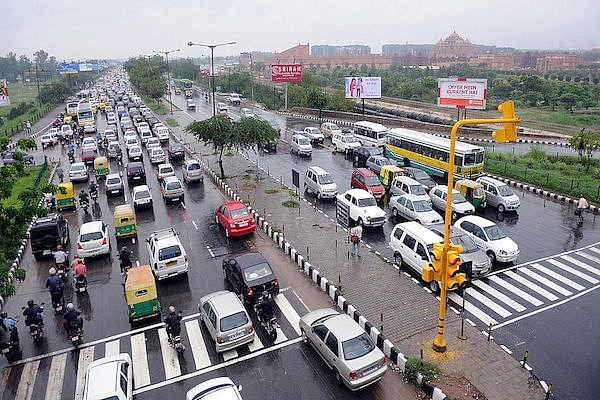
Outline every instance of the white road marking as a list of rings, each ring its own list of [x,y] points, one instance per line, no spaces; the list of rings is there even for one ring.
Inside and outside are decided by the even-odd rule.
[[[273,298],[278,307],[282,312],[290,323],[298,335],[299,337],[301,333],[300,331],[299,324],[300,317],[291,305],[287,299],[284,295],[278,295]]]
[[[497,314],[504,318],[508,317],[513,314],[501,306],[484,295],[484,294],[480,293],[476,290],[468,290],[467,293],[473,298],[477,300],[493,311]]]
[[[556,260],[547,260],[555,265],[559,266],[566,271],[571,273],[593,284],[597,284],[599,281],[594,278],[560,262]],[[588,264],[569,256],[563,256],[562,258],[567,261],[587,271],[600,276],[600,270],[589,265]]]
[[[150,384],[150,378],[148,366],[145,338],[145,333],[140,333],[131,336],[132,361],[133,367],[134,380],[135,388],[146,386]]]
[[[36,359],[36,361],[29,363],[25,364],[22,371],[20,379],[15,396],[15,399],[24,400],[32,400],[33,392],[35,381],[39,367],[40,361]]]
[[[203,337],[201,333],[200,325],[198,320],[192,320],[185,323],[187,333],[189,340],[189,347],[192,352],[197,370],[208,367],[211,363],[207,349]]]
[[[497,321],[489,316],[466,300],[465,302],[465,311],[471,314],[476,318],[483,322],[486,326],[492,323],[493,325],[497,324]],[[462,304],[462,297],[458,296],[455,292],[448,292],[448,297],[457,304]]]
[[[558,300],[558,297],[538,285],[517,274],[513,271],[505,271],[505,275],[520,283],[549,300],[554,301]]]
[[[118,355],[120,350],[120,341],[118,340],[113,340],[115,341],[107,342],[105,345],[105,356],[111,356]]]
[[[542,276],[527,268],[520,269],[520,271],[531,277],[535,280],[558,292],[565,296],[573,295],[573,293],[563,288],[554,282]],[[538,264],[532,264],[530,267],[537,268],[542,266]]]
[[[88,348],[79,349],[79,359],[77,369],[75,395],[74,399],[78,400],[82,398],[85,381],[85,377],[88,365],[93,361],[94,355],[94,347],[86,347]]]
[[[503,279],[496,275],[488,276],[488,279],[501,286],[527,301],[535,306],[539,306],[543,304],[543,302],[539,300]]]
[[[63,384],[63,379],[66,363],[67,353],[63,353],[56,356],[52,358],[51,365],[49,372],[46,391],[45,400],[62,400]]]
[[[531,265],[536,268],[543,273],[574,289],[580,291],[585,289],[585,287],[577,283],[550,269],[539,264]],[[567,266],[557,261],[553,260],[556,266],[560,267],[560,263],[561,264],[566,267]]]
[[[525,311],[526,308],[509,297],[488,285],[478,280],[472,282],[473,285],[478,287],[484,291],[490,294],[497,299],[503,302],[510,307],[516,311],[519,312]],[[470,290],[467,290],[467,294],[470,294]]]
[[[158,334],[161,351],[165,373],[166,379],[170,379],[177,376],[181,375],[181,371],[177,351],[173,348],[171,346],[168,340],[168,335],[165,328],[158,329]]]

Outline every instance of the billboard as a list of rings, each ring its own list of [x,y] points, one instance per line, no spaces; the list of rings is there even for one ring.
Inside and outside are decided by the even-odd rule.
[[[381,98],[381,77],[345,77],[345,98]]]
[[[82,72],[86,72],[93,71],[93,64],[89,63],[80,63],[79,66],[79,71]]]
[[[272,82],[302,82],[302,64],[271,64],[271,77]]]
[[[59,73],[60,74],[77,74],[78,72],[78,64],[74,63],[62,63],[58,65]]]
[[[475,109],[485,109],[486,105],[487,85],[487,79],[450,78],[438,78],[438,90],[437,94],[438,102],[438,106],[445,107]]]
[[[0,106],[6,106],[10,105],[9,91],[8,90],[7,83],[5,79],[0,79]]]

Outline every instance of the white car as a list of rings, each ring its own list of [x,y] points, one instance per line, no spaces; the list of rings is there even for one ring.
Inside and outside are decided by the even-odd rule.
[[[117,120],[115,116],[110,116],[108,117],[107,118],[107,123],[110,124],[117,124]]]
[[[359,390],[376,382],[382,378],[387,371],[387,361],[383,352],[379,349],[365,330],[347,314],[341,314],[332,309],[319,309],[310,312],[299,319],[299,326],[303,342],[311,345],[334,373],[335,379],[339,384],[343,384],[353,391]]]
[[[132,197],[134,208],[152,207],[153,202],[153,198],[150,190],[147,185],[139,185],[133,187],[132,193]]]
[[[141,148],[137,145],[133,145],[128,148],[128,158],[130,161],[141,160],[142,160],[143,156],[143,152]]]
[[[350,224],[354,222],[366,227],[380,227],[384,225],[387,219],[385,211],[378,206],[375,197],[370,193],[363,189],[350,189],[344,193],[337,195],[338,208],[346,208],[349,219],[348,223]]]
[[[84,162],[76,162],[71,165],[69,171],[69,181],[74,182],[87,181],[89,178],[89,174],[87,166]]]
[[[61,126],[61,128],[60,132],[63,138],[71,138],[73,135],[73,131],[69,125],[67,124],[65,124]]]
[[[203,182],[204,173],[202,168],[199,162],[195,160],[186,160],[182,165],[183,181],[187,183],[196,182],[198,181]]]
[[[85,223],[80,227],[77,243],[77,251],[79,256],[83,258],[93,257],[101,255],[106,255],[110,253],[110,244],[108,226],[101,221],[93,221]]]
[[[319,143],[323,143],[324,139],[324,136],[320,129],[316,127],[307,127],[303,130],[303,134],[314,144]]]
[[[452,194],[451,217],[453,221],[460,216],[475,214],[475,208],[472,203],[468,202],[458,190],[452,189]],[[445,213],[447,202],[448,189],[446,185],[436,185],[430,190],[429,195],[432,201],[433,207]]]
[[[332,136],[332,143],[334,147],[336,152],[342,152],[346,154],[349,154],[353,152],[355,148],[362,146],[356,137],[348,134],[337,133]]]
[[[166,155],[164,151],[161,147],[151,147],[149,151],[150,161],[153,164],[158,164],[165,163],[166,161]]]
[[[469,233],[479,248],[485,251],[492,263],[496,261],[504,263],[512,262],[516,261],[520,252],[517,244],[511,239],[493,222],[477,215],[469,215],[461,218],[453,224]]]
[[[209,400],[213,399],[226,400],[242,400],[240,393],[243,390],[241,385],[236,386],[230,378],[225,377],[216,378],[210,379],[195,386],[186,393],[186,400]]]
[[[167,228],[152,233],[146,241],[150,264],[157,279],[161,280],[181,274],[187,274],[189,266],[187,254],[179,238],[179,234],[172,228]]]
[[[107,175],[105,179],[105,192],[107,197],[115,195],[123,194],[124,190],[124,184],[122,179],[119,173],[113,173]]]
[[[161,143],[159,139],[156,137],[152,137],[148,139],[145,144],[147,151],[149,152],[151,148],[156,147],[161,147]]]
[[[96,124],[93,122],[89,122],[84,124],[84,133],[96,133],[97,131]]]
[[[241,108],[240,111],[240,115],[241,119],[249,118],[253,118],[255,115],[251,109],[247,108]]]
[[[409,221],[416,221],[425,226],[442,223],[443,219],[431,206],[428,201],[420,196],[412,194],[403,194],[405,195],[391,197],[389,201],[389,206],[392,212],[392,216],[395,217],[401,216]]]
[[[127,151],[132,146],[140,146],[140,142],[138,140],[136,136],[127,136],[125,139],[125,144]]]
[[[83,400],[113,399],[116,400],[129,400],[133,399],[133,370],[131,357],[126,353],[101,358],[90,363],[87,368],[83,390]]]
[[[165,142],[169,140],[170,134],[169,129],[166,127],[162,126],[162,127],[157,128],[155,133],[158,138],[161,142]]]
[[[94,138],[90,137],[87,137],[83,139],[82,146],[82,150],[92,150],[96,152],[98,150],[96,141]]]
[[[58,128],[51,128],[47,133],[41,136],[40,141],[42,148],[55,145],[58,143],[58,136],[59,132]]]
[[[164,164],[159,164],[157,167],[157,179],[160,181],[166,177],[173,176],[175,176],[175,170],[172,164],[168,163],[162,163]]]

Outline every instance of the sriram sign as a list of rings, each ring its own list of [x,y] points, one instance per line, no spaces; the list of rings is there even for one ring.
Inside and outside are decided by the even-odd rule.
[[[271,64],[271,74],[272,82],[302,82],[302,64],[297,63],[295,64]]]
[[[445,107],[475,109],[485,109],[486,105],[487,87],[487,79],[450,78],[438,78],[438,106]]]

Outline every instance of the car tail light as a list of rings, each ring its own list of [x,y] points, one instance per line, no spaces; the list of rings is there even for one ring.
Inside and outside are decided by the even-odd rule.
[[[248,296],[252,296],[254,294],[252,288],[253,287],[247,287],[246,293]]]
[[[225,341],[220,337],[217,337],[217,343],[221,344],[222,343]]]
[[[77,245],[78,249],[83,249],[83,245],[82,247],[81,243],[78,242]]]
[[[382,361],[382,365],[386,365],[387,363],[387,359],[385,356]]]
[[[278,280],[276,277],[273,282],[275,286],[279,286]]]
[[[353,371],[354,372],[350,372],[349,377],[352,380],[357,378],[357,373]]]
[[[105,236],[102,241],[102,245],[106,245],[107,243],[107,239]]]
[[[185,258],[185,262],[188,262],[188,258],[186,254]]]

